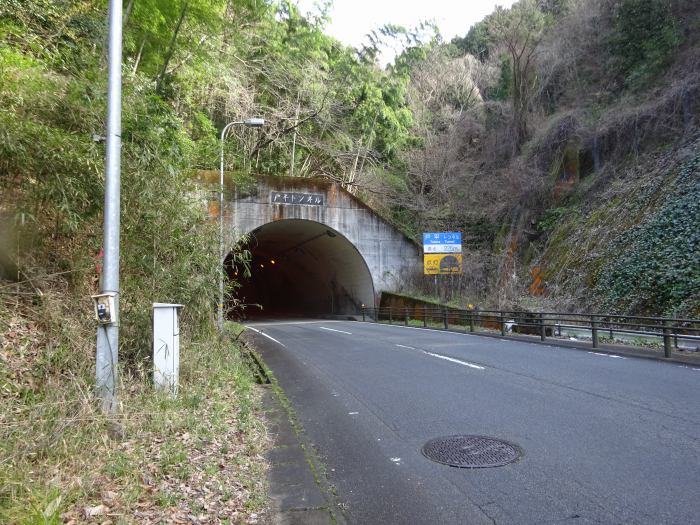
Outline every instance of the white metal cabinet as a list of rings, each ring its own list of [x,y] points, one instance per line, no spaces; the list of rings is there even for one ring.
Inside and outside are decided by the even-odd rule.
[[[153,303],[153,380],[156,388],[169,390],[173,395],[177,395],[179,370],[179,312],[184,305],[164,303]]]

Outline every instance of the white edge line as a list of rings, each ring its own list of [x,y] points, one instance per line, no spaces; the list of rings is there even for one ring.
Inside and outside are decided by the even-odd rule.
[[[404,348],[408,349],[415,350],[416,348],[409,346],[400,344],[396,344],[397,347]]]
[[[485,370],[485,367],[466,362],[456,359],[438,354],[435,354],[430,352],[424,351],[425,354],[431,356],[466,366],[475,369],[481,370]]]
[[[319,327],[320,329],[329,331],[341,333],[349,335],[352,335],[352,333],[346,331],[338,330],[330,328],[324,327]]]
[[[246,328],[252,330],[257,333],[271,340],[285,348],[287,347],[282,343],[274,338],[257,329],[250,326],[246,326]]]

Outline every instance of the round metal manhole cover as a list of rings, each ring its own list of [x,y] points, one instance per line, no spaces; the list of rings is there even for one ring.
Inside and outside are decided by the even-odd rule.
[[[505,441],[489,437],[472,435],[456,435],[436,438],[429,441],[422,448],[423,455],[429,459],[438,463],[461,468],[483,468],[503,466],[516,460],[522,455],[519,447]]]

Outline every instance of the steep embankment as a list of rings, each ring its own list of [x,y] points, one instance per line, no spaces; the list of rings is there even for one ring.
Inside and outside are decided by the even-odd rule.
[[[605,311],[686,317],[697,317],[700,313],[700,222],[700,141],[695,140],[665,151],[643,155],[628,166],[619,166],[604,173],[587,177],[572,189],[573,193],[558,207],[550,209],[539,225],[547,235],[542,254],[536,264],[548,292],[569,299],[571,305],[582,305]]]
[[[630,99],[612,105],[605,116],[586,124],[583,111],[554,116],[547,131],[532,143],[532,158],[549,167],[547,206],[538,219],[532,241],[534,258],[522,261],[531,265],[538,286],[529,291],[561,300],[562,304],[614,312],[691,317],[700,315],[700,269],[696,263],[700,258],[700,214],[696,205],[700,183],[698,127],[700,85],[691,67],[688,74],[666,90],[660,88],[658,98],[635,104]]]
[[[699,215],[695,204],[700,176],[696,157],[700,127],[700,41],[697,30],[700,23],[700,6],[692,0],[573,0],[546,2],[520,0],[510,9],[499,8],[469,30],[465,37],[430,48],[422,61],[405,52],[403,60],[411,63],[409,101],[416,117],[415,142],[403,155],[408,169],[394,189],[393,211],[417,232],[454,229],[465,232],[464,275],[444,285],[441,296],[450,299],[456,290],[465,290],[461,300],[483,305],[545,309],[560,308],[657,315],[700,316]],[[432,279],[415,283],[423,293],[432,293]]]

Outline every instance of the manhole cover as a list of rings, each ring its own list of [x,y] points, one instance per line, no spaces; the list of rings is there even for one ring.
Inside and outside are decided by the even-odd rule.
[[[422,448],[422,454],[432,461],[451,466],[465,468],[482,468],[503,466],[516,460],[521,456],[521,450],[517,446],[505,441],[484,436],[466,435],[457,435],[436,438],[429,441]]]

